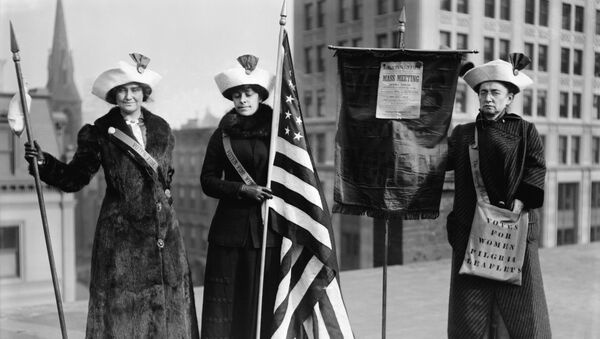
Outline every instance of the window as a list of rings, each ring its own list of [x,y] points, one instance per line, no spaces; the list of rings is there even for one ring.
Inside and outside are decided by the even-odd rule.
[[[303,112],[304,117],[310,117],[314,114],[312,104],[313,106],[313,100],[312,91],[306,91],[304,95],[304,104],[302,108]]]
[[[396,48],[400,47],[399,34],[398,30],[395,30],[391,32],[392,38],[391,44]]]
[[[312,28],[313,23],[312,10],[313,4],[311,3],[307,3],[304,5],[305,11],[305,18],[304,16],[305,22],[305,30],[311,30]]]
[[[459,13],[463,13],[467,14],[468,12],[468,7],[469,3],[468,0],[457,0],[457,12]]]
[[[0,226],[0,278],[17,278],[21,276],[20,259],[20,237],[19,226]]]
[[[595,31],[596,35],[600,35],[600,10],[596,10],[596,18],[595,23],[596,23],[595,27]]]
[[[324,10],[325,0],[319,0],[317,3],[317,21],[316,26],[319,27],[323,27],[325,22],[325,15]]]
[[[581,117],[581,94],[579,93],[573,93],[572,96],[572,118],[576,119],[580,119]]]
[[[539,20],[538,25],[546,27],[548,26],[549,12],[549,0],[540,0],[539,3]]]
[[[573,52],[573,74],[578,75],[582,75],[582,64],[583,54],[582,50],[574,49]]]
[[[534,44],[532,43],[526,43],[528,42],[524,43],[524,54],[529,57],[531,57],[533,56]],[[533,64],[532,62],[528,64],[525,69],[533,70]]]
[[[466,113],[466,96],[467,88],[465,84],[459,83],[457,85],[455,97],[455,103],[454,112]]]
[[[592,212],[591,218],[590,241],[600,241],[600,182],[592,182],[591,189],[591,214]]]
[[[561,48],[561,73],[565,74],[569,74],[570,62],[570,50],[567,48]]]
[[[468,49],[468,34],[458,33],[456,35],[456,44],[457,44],[456,48],[459,50],[464,50]]]
[[[447,31],[440,31],[440,46],[444,46],[450,48],[451,48],[451,33]]]
[[[594,95],[593,98],[593,110],[592,114],[595,114],[595,119],[600,120],[600,95]]]
[[[376,47],[379,48],[386,48],[390,47],[388,44],[387,37],[388,37],[387,33],[376,34]]]
[[[347,44],[347,40],[343,39],[344,40],[339,40],[337,44],[339,46],[346,46]]]
[[[600,137],[596,136],[592,136],[592,143],[591,148],[592,154],[591,161],[592,159],[592,164],[600,164]]]
[[[558,183],[558,202],[557,225],[557,245],[573,244],[576,243],[576,232],[578,208],[578,183]]]
[[[538,71],[546,72],[547,70],[547,57],[548,49],[547,45],[543,45],[541,44],[539,45],[538,46]]]
[[[388,5],[388,1],[386,0],[377,0],[377,14],[380,15],[387,13]]]
[[[560,92],[559,97],[560,104],[559,107],[559,116],[563,118],[567,118],[568,116],[568,105],[569,107],[568,98],[568,93],[566,92]]]
[[[352,0],[353,2],[353,20],[361,20],[362,18],[362,12],[363,4],[363,0]]]
[[[312,73],[312,47],[305,47],[304,51],[305,65],[305,73],[308,74]]]
[[[525,3],[525,23],[530,24],[534,24],[535,16],[535,0],[526,0]]]
[[[362,39],[363,38],[360,37],[352,39],[352,46],[355,47],[359,47],[362,43]]]
[[[451,0],[440,0],[440,9],[443,10],[447,11],[451,11]]]
[[[584,26],[584,8],[581,6],[575,6],[575,13],[574,30],[577,32],[583,32]]]
[[[562,6],[562,26],[561,24],[562,29],[566,30],[570,30],[571,28],[571,6],[572,5],[563,3]]]
[[[484,62],[488,62],[493,60],[494,58],[494,40],[495,39],[486,37],[485,39],[484,37]]]
[[[538,117],[545,117],[546,115],[547,90],[537,90],[537,106],[536,113]]]
[[[571,136],[571,164],[579,164],[580,162],[580,140],[581,140],[579,136]]]
[[[3,112],[0,116],[0,175],[14,175],[16,170],[16,151],[15,147],[16,147],[15,137],[10,128],[8,124],[7,113]]]
[[[510,48],[510,44],[509,40],[501,39],[499,41],[499,50],[500,56],[499,54],[500,59],[507,61],[509,61]]]
[[[495,16],[495,0],[485,0],[484,9],[484,13],[485,17],[494,18]]]
[[[562,135],[559,135],[558,140],[559,164],[567,164],[567,137]]]
[[[355,269],[360,268],[360,250],[361,246],[360,237],[360,227],[357,216],[339,214],[340,218],[341,231],[340,252],[340,268],[343,270]]]
[[[326,149],[326,135],[323,133],[317,133],[315,137],[316,146],[315,148],[317,152],[316,157],[316,162],[319,163],[325,163],[327,158]]]
[[[600,53],[596,52],[595,54],[594,65],[594,73],[595,77],[600,77]]]
[[[523,115],[527,116],[531,116],[532,114],[532,98],[533,94],[531,89],[525,89],[523,92]]]
[[[346,4],[347,0],[338,0],[338,23],[343,23],[346,21],[347,17],[347,12],[348,10]]]
[[[323,55],[324,45],[318,45],[316,48],[316,54],[317,68],[317,72],[324,72],[325,70],[325,61]]]
[[[325,91],[324,89],[320,89],[318,90],[317,91],[317,103],[316,112],[317,116],[321,117],[325,116]]]
[[[404,1],[402,0],[393,0],[393,11],[399,11],[401,10],[403,6],[402,2]]]
[[[510,0],[500,0],[500,19],[505,20],[510,20]]]

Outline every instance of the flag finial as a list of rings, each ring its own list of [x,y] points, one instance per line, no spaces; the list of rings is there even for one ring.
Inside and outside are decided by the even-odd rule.
[[[286,0],[283,0],[283,2],[280,17],[280,22],[279,22],[281,26],[285,26],[286,24],[287,15],[287,11]]]
[[[13,53],[17,53],[19,52],[19,48],[14,32],[12,21],[10,21],[10,27],[11,45],[11,52]]]

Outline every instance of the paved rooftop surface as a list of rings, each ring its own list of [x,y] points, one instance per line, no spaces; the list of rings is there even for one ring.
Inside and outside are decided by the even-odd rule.
[[[540,250],[540,255],[546,295],[549,308],[553,338],[600,339],[600,242],[586,245],[576,245]],[[429,339],[446,337],[447,311],[450,263],[449,259],[398,266],[388,266],[387,313],[387,338]],[[382,268],[374,268],[352,271],[346,271],[341,274],[343,292],[352,325],[357,338],[381,338],[382,291]],[[61,338],[55,304],[0,311],[0,339]],[[65,303],[64,308],[69,338],[83,338],[85,333],[87,300]],[[201,312],[202,287],[195,289],[197,310]]]

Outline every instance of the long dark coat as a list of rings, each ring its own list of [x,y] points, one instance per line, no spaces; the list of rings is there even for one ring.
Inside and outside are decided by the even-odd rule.
[[[539,227],[534,209],[542,206],[544,193],[545,165],[543,146],[535,126],[514,114],[507,114],[497,121],[487,121],[478,116],[475,123],[456,126],[449,140],[449,170],[454,170],[455,188],[453,211],[449,214],[447,222],[448,239],[453,249],[448,324],[448,338],[484,338],[490,323],[493,303],[497,305],[512,339],[521,338],[550,338],[550,326],[538,254]],[[476,196],[470,166],[468,147],[473,141],[475,124],[479,130],[480,166],[485,186],[492,204],[509,209],[513,200],[517,198],[525,203],[524,209],[531,210],[524,264],[522,270],[522,287],[458,273],[464,258],[476,204]],[[520,165],[524,165],[523,178],[519,181]]]
[[[233,110],[225,115],[209,140],[200,179],[204,192],[209,196],[220,199],[210,227],[208,238],[209,244],[205,274],[201,334],[203,338],[249,338],[254,335],[257,310],[260,254],[263,225],[261,214],[261,203],[244,197],[238,193],[244,182],[225,154],[222,137],[224,132],[230,136],[232,149],[241,164],[257,184],[262,186],[266,186],[272,111],[270,107],[261,104],[255,114],[247,117],[239,115]],[[270,329],[279,274],[279,248],[282,238],[269,227],[267,237],[266,262],[263,301],[262,308],[261,337],[267,337]]]
[[[67,192],[74,192],[83,189],[102,165],[107,186],[96,228],[92,252],[90,293],[86,338],[198,338],[198,330],[191,277],[183,241],[175,214],[165,190],[170,185],[172,173],[171,160],[174,143],[174,137],[167,122],[146,110],[142,110],[147,135],[146,150],[159,164],[160,170],[165,176],[165,186],[151,178],[148,171],[109,139],[108,127],[116,127],[133,138],[131,130],[125,123],[118,108],[113,108],[110,112],[95,121],[94,125],[84,125],[79,132],[76,152],[72,160],[66,164],[46,154],[47,163],[40,168],[41,178],[47,183]]]

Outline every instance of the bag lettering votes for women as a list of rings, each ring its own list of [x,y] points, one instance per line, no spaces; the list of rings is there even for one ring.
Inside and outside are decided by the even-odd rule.
[[[477,203],[465,256],[459,273],[473,275],[514,284],[521,286],[522,269],[526,247],[529,215],[527,211],[523,211],[519,214],[490,204],[479,168],[479,156],[476,143],[469,148],[473,178],[477,195]],[[475,140],[477,140],[477,132],[475,132]]]

